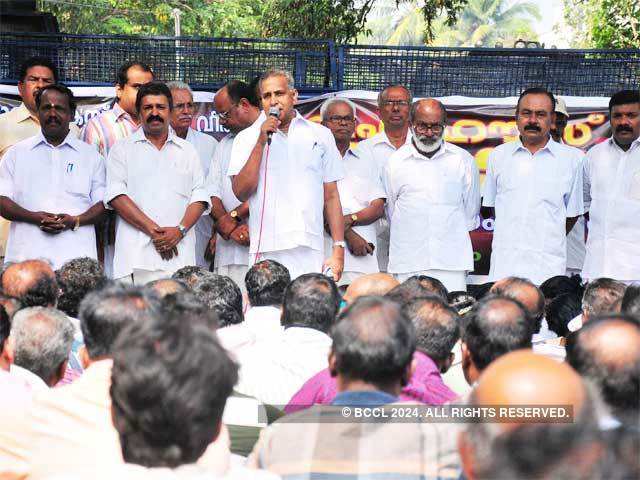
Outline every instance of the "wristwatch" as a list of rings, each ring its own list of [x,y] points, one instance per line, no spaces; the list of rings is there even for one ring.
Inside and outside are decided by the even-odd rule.
[[[180,224],[177,227],[182,237],[186,237],[185,236],[187,232],[187,228],[184,225]]]
[[[74,228],[73,226],[72,231],[77,231],[79,229],[80,225],[80,220],[79,216],[77,216],[75,221]]]
[[[346,248],[346,242],[344,241],[334,241],[333,243],[333,247],[337,247]]]
[[[230,212],[230,217],[234,219],[235,220],[240,221],[241,219],[237,211],[235,209]]]
[[[350,218],[351,218],[352,222],[352,226],[353,225],[357,222],[358,218],[357,214],[351,214]]]

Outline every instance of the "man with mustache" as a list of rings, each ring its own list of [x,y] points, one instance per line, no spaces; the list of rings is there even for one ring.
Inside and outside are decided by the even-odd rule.
[[[583,275],[587,279],[595,279],[601,277],[610,277],[628,283],[640,280],[640,92],[636,90],[623,90],[613,95],[609,101],[610,122],[613,137],[591,148],[587,154],[584,166],[585,200],[589,213],[589,229]]]
[[[34,100],[41,129],[40,133],[16,144],[7,151],[0,165],[0,212],[5,219],[12,221],[7,244],[5,261],[18,262],[35,258],[44,258],[52,264],[53,269],[58,269],[67,261],[77,257],[97,258],[94,224],[103,217],[105,210],[102,203],[105,187],[105,169],[103,159],[95,148],[80,141],[70,130],[69,126],[74,116],[76,106],[73,94],[66,86],[51,84],[43,87],[36,92]]]
[[[107,160],[107,189],[104,199],[105,204],[114,209],[118,215],[114,257],[113,277],[125,282],[143,285],[150,281],[169,276],[178,269],[195,263],[195,232],[190,230],[209,206],[209,199],[198,153],[192,144],[178,137],[169,126],[173,105],[171,92],[164,83],[153,81],[140,86],[136,99],[136,106],[142,127],[127,138],[118,142],[112,147]]]
[[[518,140],[498,146],[490,154],[487,163],[483,195],[484,216],[496,214],[489,274],[491,282],[510,276],[526,277],[537,285],[556,275],[564,275],[566,271],[566,233],[570,231],[578,217],[583,214],[582,190],[581,153],[575,149],[555,142],[550,137],[551,126],[555,120],[555,97],[543,88],[531,88],[524,91],[519,97],[516,108],[516,121],[520,136]]]
[[[413,275],[424,275],[436,278],[442,282],[449,291],[466,291],[466,272],[473,270],[473,252],[469,232],[478,227],[480,202],[478,169],[472,156],[464,150],[443,140],[445,131],[447,113],[443,104],[435,99],[424,99],[415,102],[410,109],[411,144],[405,145],[392,155],[383,171],[383,178],[388,200],[388,212],[390,223],[389,273],[393,273],[400,283]]]
[[[195,147],[200,159],[203,172],[206,178],[218,144],[217,140],[210,135],[203,133],[191,128],[192,121],[196,113],[192,91],[188,84],[180,81],[172,81],[167,84],[173,97],[173,108],[171,116],[171,126],[179,137],[191,143]],[[213,221],[209,215],[203,215],[195,225],[196,243],[196,265],[209,269],[211,257],[206,253],[213,226]]]

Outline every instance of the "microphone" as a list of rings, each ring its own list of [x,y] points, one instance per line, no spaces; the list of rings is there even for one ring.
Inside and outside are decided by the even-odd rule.
[[[280,113],[280,108],[277,106],[273,106],[269,108],[268,116],[278,118]],[[271,143],[273,132],[268,132],[267,144],[270,145]]]

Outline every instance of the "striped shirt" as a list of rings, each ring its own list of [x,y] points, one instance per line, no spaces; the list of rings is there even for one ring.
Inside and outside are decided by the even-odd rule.
[[[111,147],[118,141],[128,137],[133,133],[138,130],[139,124],[134,121],[131,116],[116,103],[111,110],[107,110],[96,116],[92,117],[82,131],[81,139],[87,143],[95,145],[104,158],[107,158]]]

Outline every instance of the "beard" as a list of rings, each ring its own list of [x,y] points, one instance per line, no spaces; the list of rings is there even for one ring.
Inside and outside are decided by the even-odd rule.
[[[420,153],[427,154],[432,153],[436,151],[442,146],[443,140],[444,132],[438,137],[427,137],[423,135],[421,136],[416,133],[412,127],[411,131],[413,138],[414,144],[417,149]]]

